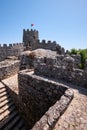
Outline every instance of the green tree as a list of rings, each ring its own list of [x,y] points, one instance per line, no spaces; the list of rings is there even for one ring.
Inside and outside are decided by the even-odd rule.
[[[81,55],[81,64],[79,65],[80,69],[83,69],[84,67],[85,61],[87,58],[87,49],[78,49],[78,50],[74,48],[72,49],[71,49],[69,53],[72,54],[76,54],[74,55],[78,54]]]
[[[77,54],[78,50],[77,52],[77,49],[73,48],[70,50],[70,54]]]

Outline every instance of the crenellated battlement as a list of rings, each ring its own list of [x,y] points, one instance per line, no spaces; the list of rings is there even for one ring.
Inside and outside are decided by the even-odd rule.
[[[45,43],[46,44],[57,44],[58,45],[56,41],[52,41],[50,40],[46,41],[45,39],[41,40],[42,41],[39,40],[35,41],[41,44]]]
[[[54,41],[49,40],[49,41],[44,40],[40,41],[39,39],[38,32],[37,30],[30,29],[32,30],[26,29],[28,30],[23,29],[23,39],[24,45],[26,48],[27,51],[29,48],[32,50],[40,48],[47,49],[55,51],[59,54],[64,54],[65,52],[64,48],[63,48],[58,44],[56,43],[58,42]]]
[[[58,43],[57,45],[56,41],[52,41],[50,40],[48,41],[44,40],[40,41],[39,38],[39,33],[38,31],[34,29],[35,30],[31,29],[30,30],[28,29],[23,29],[23,43],[16,43],[10,44],[12,43],[8,44],[5,44],[5,42],[2,46],[0,43],[0,54],[1,58],[0,56],[0,61],[5,59],[7,56],[14,56],[12,55],[17,56],[19,56],[22,51],[27,50],[32,50],[40,48],[47,49],[54,51],[55,51],[59,54],[64,54],[65,52],[64,48],[62,48]]]
[[[0,49],[12,48],[17,47],[22,47],[23,45],[23,43],[15,43],[11,44],[0,44]]]
[[[1,45],[0,43],[0,61],[4,60],[9,56],[17,56],[18,57],[21,53],[22,52],[24,51],[24,47],[23,43],[15,43],[11,44],[5,44]]]
[[[23,29],[24,34],[25,33],[34,32],[38,32],[35,28],[34,30],[32,29],[28,30],[30,29]]]
[[[32,46],[32,49],[43,48],[43,49],[47,49],[55,51],[59,54],[64,54],[65,52],[64,48],[63,48],[55,41],[47,40],[49,41],[44,40],[40,41],[41,40],[37,40],[34,45],[30,45]]]
[[[57,44],[56,41],[47,40],[49,41],[47,41],[43,39],[44,40],[38,42],[42,43],[49,44]]]

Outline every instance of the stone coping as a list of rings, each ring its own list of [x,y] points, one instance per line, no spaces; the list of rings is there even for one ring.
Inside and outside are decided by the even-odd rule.
[[[29,76],[33,77],[38,80],[40,77],[40,80],[45,80],[43,81],[58,85],[67,89],[65,90],[64,94],[59,98],[61,99],[57,100],[55,104],[48,109],[45,113],[40,119],[40,120],[36,122],[34,126],[33,126],[31,130],[52,130],[54,127],[56,123],[60,117],[64,112],[67,108],[69,104],[73,98],[74,94],[72,90],[72,88],[71,90],[68,86],[61,83],[59,83],[55,81],[53,81],[44,77],[41,77],[34,74],[34,71],[29,71],[28,69],[26,70],[20,71],[19,74],[21,74],[25,77],[31,75]]]
[[[39,121],[37,121],[31,130],[52,130],[54,127],[59,118],[64,112],[68,106],[72,99],[74,94],[73,95],[73,91],[71,89],[67,89],[64,94],[65,95],[61,96],[60,100],[58,101],[51,107],[49,109],[42,117]]]
[[[74,94],[73,93],[72,89],[69,89],[67,86],[67,89],[64,94],[64,95],[61,96],[60,100],[57,101],[54,105],[50,107],[46,113],[41,117],[39,121],[37,121],[31,130],[52,130],[54,127],[56,123],[60,117],[64,112],[67,108],[72,99]],[[14,76],[10,78],[9,77],[7,81],[3,80],[3,81],[7,86],[11,86],[10,90],[12,87],[10,81],[13,81],[14,79],[14,83],[17,79],[17,75],[16,74],[14,78]],[[33,71],[29,70],[24,70],[19,73],[23,73],[32,74],[30,75],[34,74],[34,71],[32,70]],[[16,98],[16,95],[12,95],[14,94],[10,95],[14,98]],[[64,85],[62,86],[66,86],[68,85]],[[14,85],[15,87],[15,82]],[[9,79],[9,83],[8,81]],[[52,82],[54,82],[53,80]]]
[[[7,66],[15,65],[13,64],[21,61],[17,60],[11,60],[7,59],[1,62],[0,63],[0,68],[5,67],[9,67]]]
[[[65,88],[68,89],[66,88],[70,88],[68,86],[53,80],[51,78],[47,77],[44,76],[44,77],[37,75],[34,73],[34,69],[27,69],[25,70],[19,71],[18,73],[23,75],[26,76],[31,76],[32,78],[36,78],[38,81],[38,79],[43,80],[50,83],[58,85],[60,85]]]

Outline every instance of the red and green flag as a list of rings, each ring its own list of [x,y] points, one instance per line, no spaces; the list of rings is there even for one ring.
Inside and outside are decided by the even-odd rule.
[[[31,24],[31,27],[35,25],[33,24]]]

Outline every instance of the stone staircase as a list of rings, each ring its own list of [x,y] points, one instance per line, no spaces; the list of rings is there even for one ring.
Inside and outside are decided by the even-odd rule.
[[[21,117],[18,111],[17,110],[17,109],[9,94],[8,90],[0,81],[0,130],[27,130],[26,126],[25,125],[24,121]]]

